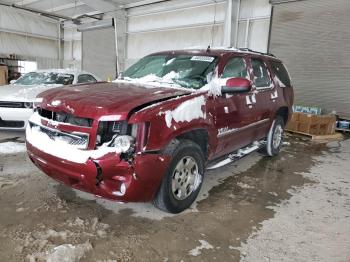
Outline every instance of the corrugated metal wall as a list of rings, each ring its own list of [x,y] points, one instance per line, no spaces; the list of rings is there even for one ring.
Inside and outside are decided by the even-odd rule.
[[[286,64],[290,72],[295,87],[296,103],[302,105],[319,106],[329,111],[336,111],[339,115],[350,117],[350,0],[304,0],[274,4],[270,42],[270,51],[283,60]],[[281,2],[280,0],[276,0],[271,3]]]

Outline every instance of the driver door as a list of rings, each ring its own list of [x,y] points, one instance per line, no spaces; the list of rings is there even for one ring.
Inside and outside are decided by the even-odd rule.
[[[216,152],[217,157],[230,153],[251,143],[254,141],[254,124],[257,120],[254,106],[255,102],[255,95],[252,91],[245,93],[241,93],[223,94],[222,96],[215,98],[215,126],[218,132],[217,133],[218,144]],[[237,78],[237,77],[250,79],[249,72],[248,74],[249,64],[247,58],[244,56],[240,56],[234,55],[228,59],[221,76],[224,81],[230,78]]]

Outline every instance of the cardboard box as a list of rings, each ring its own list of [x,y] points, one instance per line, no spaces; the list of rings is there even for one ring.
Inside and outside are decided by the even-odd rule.
[[[8,67],[5,65],[0,65],[0,86],[3,85],[7,85],[8,83]]]
[[[313,135],[331,135],[335,134],[336,122],[336,117],[333,115],[318,115],[296,112],[294,112],[289,123],[287,124],[286,129],[290,131],[300,132]]]
[[[299,123],[298,121],[294,121],[292,120],[294,119],[290,120],[286,127],[287,130],[294,131],[298,131],[299,127]]]

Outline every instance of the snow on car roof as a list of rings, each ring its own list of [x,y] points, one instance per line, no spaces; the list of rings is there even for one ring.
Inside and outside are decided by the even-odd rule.
[[[44,72],[51,73],[49,72],[55,73],[66,74],[70,74],[85,73],[89,73],[87,72],[74,69],[69,69],[69,68],[67,69],[42,69],[34,71],[36,72]]]

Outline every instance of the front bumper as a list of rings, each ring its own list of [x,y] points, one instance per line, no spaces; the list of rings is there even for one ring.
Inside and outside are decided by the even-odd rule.
[[[76,189],[90,193],[100,197],[123,202],[147,202],[153,199],[158,189],[162,179],[170,162],[170,156],[155,154],[142,154],[136,155],[134,160],[131,165],[126,161],[121,159],[119,155],[115,153],[106,155],[98,159],[89,159],[84,163],[74,163],[48,154],[38,149],[27,141],[27,149],[29,157],[34,164],[46,174],[56,180]],[[123,182],[126,189],[123,195],[120,189]]]
[[[33,113],[33,109],[27,108],[0,108],[0,129],[13,130],[25,130],[28,120]]]

